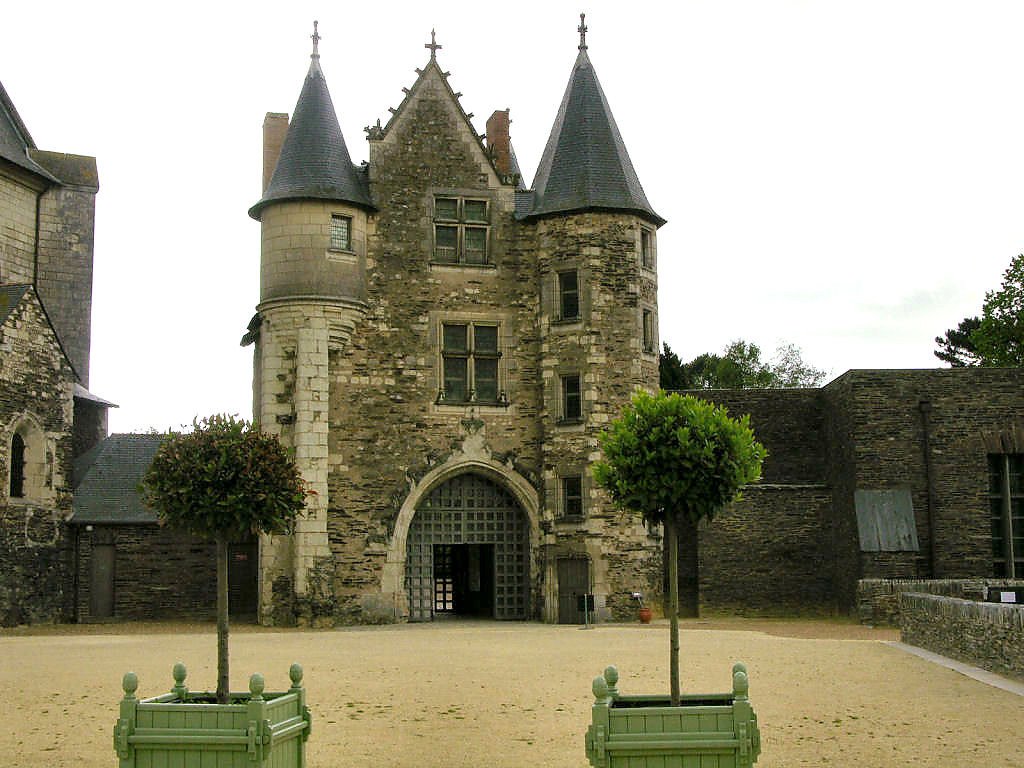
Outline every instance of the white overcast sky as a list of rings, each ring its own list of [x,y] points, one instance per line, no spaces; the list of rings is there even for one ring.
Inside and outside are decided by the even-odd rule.
[[[480,133],[491,111],[511,107],[513,144],[527,180],[531,181],[577,53],[579,11],[587,11],[589,52],[648,198],[667,223],[659,233],[660,334],[685,360],[743,337],[771,353],[780,342],[801,346],[805,360],[836,376],[851,368],[935,368],[933,337],[979,311],[986,291],[997,288],[1011,257],[1024,250],[1024,2],[710,0],[470,3],[262,2],[109,3],[60,1],[12,4],[1,13],[0,77],[39,148],[96,156],[102,185],[97,200],[91,391],[121,406],[110,414],[112,432],[162,430],[217,411],[251,415],[251,349],[237,345],[258,299],[259,227],[245,212],[260,197],[262,120],[267,111],[292,112],[308,67],[313,19],[320,20],[322,65],[353,161],[368,157],[363,127],[387,118],[430,55],[423,47],[436,28],[440,61]]]

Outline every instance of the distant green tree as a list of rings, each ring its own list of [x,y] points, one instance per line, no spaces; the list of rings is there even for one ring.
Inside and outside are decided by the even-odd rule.
[[[667,546],[670,626],[670,680],[672,705],[679,704],[678,551],[678,526],[684,518],[694,524],[713,517],[722,507],[739,498],[742,487],[759,479],[763,460],[767,454],[750,429],[748,415],[738,419],[730,418],[726,409],[692,396],[661,392],[656,396],[640,392],[600,437],[603,459],[594,465],[593,474],[598,484],[607,490],[615,504],[638,513],[647,521],[664,525]]]
[[[972,339],[973,333],[981,326],[981,319],[977,317],[969,317],[961,321],[955,329],[947,329],[945,336],[935,337],[935,342],[939,348],[933,352],[936,357],[953,367],[968,367],[980,365],[981,361],[977,348]]]
[[[144,500],[157,512],[160,524],[216,541],[217,556],[218,677],[217,700],[221,705],[228,702],[228,544],[233,539],[252,534],[280,534],[292,532],[296,518],[304,509],[307,489],[295,463],[275,436],[261,432],[246,421],[225,415],[214,415],[194,422],[192,432],[170,432],[158,450],[142,481],[141,489]]]
[[[1000,290],[986,293],[980,324],[969,336],[975,346],[982,365],[996,367],[1024,367],[1024,254],[1020,254],[1013,259],[1005,272]]]
[[[778,346],[774,360],[762,361],[760,346],[741,340],[735,340],[726,347],[722,354],[704,353],[685,364],[665,343],[659,363],[660,385],[665,390],[704,389],[785,388],[818,386],[825,379],[825,371],[813,367],[804,362],[799,347],[789,344]]]

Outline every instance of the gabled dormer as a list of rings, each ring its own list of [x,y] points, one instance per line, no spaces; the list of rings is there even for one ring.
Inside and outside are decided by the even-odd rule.
[[[485,137],[478,134],[472,124],[473,114],[465,112],[460,102],[462,94],[453,90],[449,82],[450,73],[440,69],[436,52],[442,48],[432,30],[430,43],[424,45],[430,51],[430,57],[424,68],[415,70],[418,76],[412,87],[403,89],[405,96],[398,107],[390,109],[391,116],[386,125],[377,124],[366,128],[370,149],[370,173],[371,185],[387,167],[402,162],[411,150],[402,151],[401,145],[414,133],[419,139],[437,141],[436,162],[422,168],[425,176],[433,185],[466,186],[466,167],[457,168],[453,165],[472,166],[472,186],[492,189],[500,187],[515,187],[519,182],[518,166],[510,147],[498,149],[485,142]],[[507,142],[508,113],[505,109],[504,138]]]
[[[585,35],[587,30],[581,13],[579,52],[533,183],[532,198],[520,206],[520,216],[524,218],[598,210],[634,213],[658,227],[665,223],[648,202],[628,154],[610,107],[589,57]]]

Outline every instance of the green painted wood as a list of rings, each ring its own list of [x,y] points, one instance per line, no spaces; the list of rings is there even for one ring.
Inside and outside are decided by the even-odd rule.
[[[592,709],[592,722],[585,739],[586,753],[591,765],[597,768],[752,768],[760,752],[760,736],[755,713],[749,702],[747,671],[741,663],[733,666],[733,690],[731,694],[691,695],[681,696],[681,706],[671,707],[665,696],[626,696],[619,694],[615,686],[619,673],[611,666],[604,674],[595,678],[592,687],[595,699]]]
[[[212,695],[208,692],[190,692],[185,685],[185,667],[179,664],[174,669],[175,684],[171,693],[143,700],[135,696],[139,681],[133,673],[125,674],[123,681],[124,697],[114,732],[114,746],[121,768],[305,768],[305,744],[311,729],[311,720],[302,683],[302,668],[296,664],[288,670],[292,684],[287,692],[266,693],[262,675],[251,676],[248,693],[232,693],[226,706],[197,702]]]

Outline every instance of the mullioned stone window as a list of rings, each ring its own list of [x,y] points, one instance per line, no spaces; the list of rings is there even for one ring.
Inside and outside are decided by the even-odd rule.
[[[434,243],[433,262],[444,264],[475,265],[479,266],[490,265],[491,261],[488,245],[489,225],[489,201],[460,197],[436,196],[434,202]]]
[[[479,403],[500,404],[507,400],[499,379],[499,362],[501,355],[499,344],[499,329],[497,324],[487,323],[446,323],[441,324],[441,356],[443,385],[438,398],[438,403]]]

